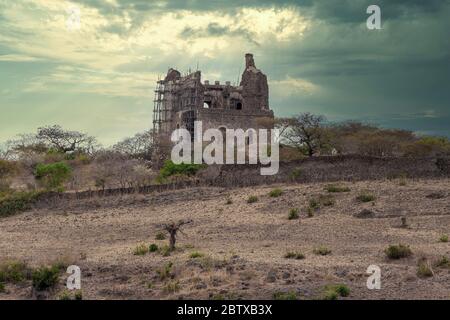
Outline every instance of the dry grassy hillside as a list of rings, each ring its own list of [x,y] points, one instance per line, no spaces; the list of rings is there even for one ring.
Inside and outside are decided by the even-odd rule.
[[[334,298],[324,286],[344,283],[351,291],[347,299],[371,299],[390,298],[422,299],[427,298],[450,299],[450,263],[441,260],[443,255],[450,259],[450,246],[443,236],[450,234],[450,180],[402,180],[334,183],[339,187],[348,187],[347,192],[336,192],[326,183],[280,185],[230,189],[216,188],[197,188],[145,195],[99,198],[61,204],[57,207],[37,209],[0,220],[0,257],[4,267],[12,260],[24,261],[30,269],[57,261],[80,266],[82,273],[82,293],[84,299],[230,299],[247,298],[251,299],[292,298],[305,299]],[[32,291],[31,280],[6,282],[0,299],[33,298],[61,298],[67,274],[60,272],[58,286],[36,296]],[[186,226],[178,237],[176,252],[167,253],[164,247],[169,240],[155,240],[159,230],[159,224],[180,219],[193,219],[192,223]],[[382,272],[382,290],[367,290],[366,285],[366,268],[372,264],[380,265]],[[413,255],[397,260],[389,259],[383,251],[390,245],[402,244],[410,246]],[[155,252],[145,252],[152,242],[160,249]],[[145,244],[140,255],[134,254],[139,244]],[[252,203],[248,202],[250,195],[258,198]],[[406,217],[406,226],[402,226],[401,217]],[[291,258],[285,257],[288,252],[293,253]],[[370,210],[359,216],[363,209]]]

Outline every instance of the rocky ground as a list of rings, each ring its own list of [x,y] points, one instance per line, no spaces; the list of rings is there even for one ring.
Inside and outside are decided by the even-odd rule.
[[[0,219],[0,260],[22,260],[33,268],[62,259],[81,268],[83,299],[271,299],[277,292],[293,292],[298,299],[323,299],[325,286],[340,283],[347,285],[351,291],[348,299],[450,299],[450,268],[435,266],[435,262],[442,256],[450,257],[450,243],[440,241],[441,235],[450,234],[450,180],[396,180],[336,183],[350,188],[350,192],[330,193],[325,190],[327,183],[303,184],[287,184],[234,189],[212,188],[198,188],[153,194],[103,198],[56,204],[6,218]],[[132,254],[138,244],[165,246],[169,240],[155,240],[161,224],[182,219],[193,219],[178,235],[177,250],[166,256],[162,250],[142,255]],[[6,283],[4,292],[0,292],[0,299],[35,299],[30,280],[18,283]],[[389,244],[401,244],[410,245],[413,255],[396,261],[388,259],[384,251]],[[368,265],[378,265],[381,269],[381,290],[369,290],[366,286]],[[61,273],[59,285],[42,295],[47,298],[59,298],[64,288],[66,274]],[[418,260],[426,258],[434,274],[429,277],[417,276]],[[355,199],[363,192],[375,195],[375,201],[362,202]],[[304,259],[288,259],[284,257],[289,250],[304,254]],[[327,255],[318,255],[313,252],[318,246],[325,246],[332,252]],[[320,209],[307,211],[312,198],[319,200]],[[299,219],[288,220],[289,210],[299,209]],[[268,196],[275,187],[284,191],[279,197]],[[251,203],[246,202],[250,195],[258,196],[258,201]],[[402,226],[401,217],[406,217],[406,226]],[[198,257],[190,257],[194,251]],[[359,215],[366,208],[366,214]]]

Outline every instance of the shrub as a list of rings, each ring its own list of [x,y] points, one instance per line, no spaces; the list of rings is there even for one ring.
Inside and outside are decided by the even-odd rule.
[[[0,293],[6,292],[5,291],[5,287],[4,283],[0,282]]]
[[[325,290],[323,294],[323,300],[337,300],[338,298],[338,293],[334,290]]]
[[[165,245],[159,248],[160,255],[165,256],[165,257],[170,256],[171,251],[172,251],[168,245]]]
[[[84,299],[82,297],[82,292],[81,290],[77,290],[74,295],[74,299],[76,300],[80,300]]]
[[[277,188],[272,190],[271,190],[269,194],[270,197],[278,197],[282,195],[283,191],[281,189]]]
[[[390,259],[398,259],[408,257],[413,254],[412,253],[411,249],[407,246],[400,244],[398,245],[390,245],[385,251],[386,256]]]
[[[156,244],[152,244],[149,246],[149,250],[147,251],[151,252],[155,252],[158,251],[158,246]]]
[[[61,191],[63,187],[63,183],[68,180],[71,176],[72,170],[70,166],[63,162],[56,162],[58,163],[44,164],[39,164],[36,168],[35,175],[36,179],[40,180],[44,187],[48,190],[54,190]]]
[[[160,171],[158,178],[163,180],[166,179],[171,176],[177,175],[192,176],[196,174],[199,170],[205,167],[205,165],[201,164],[183,164],[185,163],[177,164],[173,163],[171,160],[167,160],[164,164]]]
[[[0,192],[9,191],[10,189],[10,182],[9,178],[13,176],[17,173],[19,172],[19,167],[16,162],[9,161],[0,159]]]
[[[71,300],[71,295],[70,291],[66,290],[65,290],[59,294],[58,300]]]
[[[408,145],[404,148],[406,156],[417,157],[429,156],[442,155],[448,155],[450,152],[450,140],[446,137],[438,137],[428,136],[420,139]]]
[[[258,201],[258,197],[256,196],[251,196],[247,199],[247,203],[254,203]]]
[[[334,185],[329,185],[325,187],[325,190],[331,193],[335,193],[350,192],[350,188],[344,186]]]
[[[19,170],[18,166],[16,162],[9,161],[0,159],[0,180],[5,179],[8,177],[12,176],[18,172]]]
[[[156,240],[165,240],[166,238],[166,237],[165,233],[161,232],[158,232],[155,237]]]
[[[446,268],[450,268],[450,258],[449,260],[446,256],[442,256],[436,263],[436,267]]]
[[[287,259],[292,259],[301,260],[305,258],[304,254],[303,254],[299,252],[287,252],[284,257]]]
[[[180,288],[179,281],[172,281],[168,283],[167,283],[163,290],[167,293],[174,293],[180,290]]]
[[[329,195],[320,195],[319,198],[319,203],[324,206],[333,206],[335,204],[335,200],[333,196]]]
[[[361,202],[370,202],[375,200],[377,198],[373,194],[366,191],[359,194],[356,199]]]
[[[21,282],[29,278],[30,270],[27,265],[23,262],[17,261],[6,261],[0,265],[0,283],[7,283],[5,282],[17,283]]]
[[[58,298],[60,300],[82,300],[82,291],[80,290],[76,290],[72,297],[72,292],[68,290],[63,290],[60,294]]]
[[[225,204],[228,205],[232,204],[233,203],[231,198],[229,197],[228,197]]]
[[[58,269],[54,267],[41,267],[32,272],[32,284],[35,289],[39,291],[45,290],[54,286],[58,282],[59,276],[59,269]]]
[[[331,250],[329,249],[325,246],[320,246],[316,248],[313,251],[313,253],[317,255],[321,255],[323,256],[331,254]]]
[[[144,244],[140,244],[134,248],[133,253],[135,255],[145,255],[147,252],[148,254],[149,248]]]
[[[309,200],[309,208],[314,209],[319,209],[320,207],[320,203],[317,199],[313,198]]]
[[[308,207],[307,210],[307,216],[309,217],[313,217],[314,215],[314,209],[310,207]]]
[[[447,243],[449,239],[448,240],[448,235],[442,235],[439,240],[440,242]]]
[[[418,263],[417,276],[422,278],[431,277],[433,276],[433,272],[431,268],[431,267],[426,259],[420,259]]]
[[[342,297],[348,297],[350,294],[350,289],[344,284],[336,284],[332,285],[328,285],[324,287],[323,299],[328,300],[336,300],[339,296]]]
[[[346,297],[350,295],[350,289],[344,284],[336,284],[338,285],[334,285],[334,290],[342,297]]]
[[[8,216],[24,211],[31,209],[33,203],[34,203],[38,200],[39,196],[44,193],[40,191],[31,191],[29,192],[14,192],[0,195],[0,217],[4,217]]]
[[[288,215],[288,219],[291,220],[298,219],[299,217],[298,211],[300,211],[296,208],[292,208],[292,210],[291,208]]]
[[[157,269],[157,274],[158,274],[161,281],[166,279],[168,278],[172,278],[173,276],[172,271],[173,263],[171,262],[167,262],[163,267],[158,270]]]
[[[273,299],[276,300],[297,300],[297,296],[296,292],[292,291],[288,291],[290,292],[275,292],[273,295]]]
[[[205,254],[195,251],[190,254],[190,258],[193,259],[200,258],[204,256],[204,255]]]

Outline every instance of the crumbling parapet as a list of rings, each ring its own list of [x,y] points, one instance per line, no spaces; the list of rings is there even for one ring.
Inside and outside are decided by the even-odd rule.
[[[197,71],[184,76],[178,71],[170,68],[164,80],[158,81],[158,86],[155,92],[155,104],[153,118],[154,130],[161,135],[169,135],[177,128],[185,128],[193,133],[194,121],[199,120],[203,121],[203,130],[211,128],[240,128],[245,130],[249,128],[258,128],[258,118],[273,118],[273,113],[269,107],[268,95],[269,93],[266,75],[256,68],[255,62],[252,54],[246,53],[245,58],[246,67],[242,75],[240,86],[233,86],[228,80],[222,85],[218,80],[213,83],[207,80],[202,84],[201,79],[201,72]]]

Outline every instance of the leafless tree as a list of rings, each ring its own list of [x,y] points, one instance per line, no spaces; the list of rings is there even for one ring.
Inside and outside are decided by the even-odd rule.
[[[36,136],[38,140],[52,148],[54,148],[59,151],[63,153],[78,151],[80,151],[91,154],[98,146],[98,144],[95,137],[93,137],[81,132],[64,130],[61,126],[57,125],[53,125],[39,128]]]
[[[146,131],[142,133],[138,133],[132,137],[126,138],[113,146],[113,150],[129,156],[135,158],[150,160],[151,158],[154,147],[153,141],[153,135],[152,131]]]
[[[179,231],[183,233],[180,228],[185,225],[188,224],[192,223],[192,220],[181,220],[176,223],[174,222],[162,225],[162,229],[168,232],[170,236],[169,244],[169,248],[171,251],[175,249],[176,237],[177,232]]]

